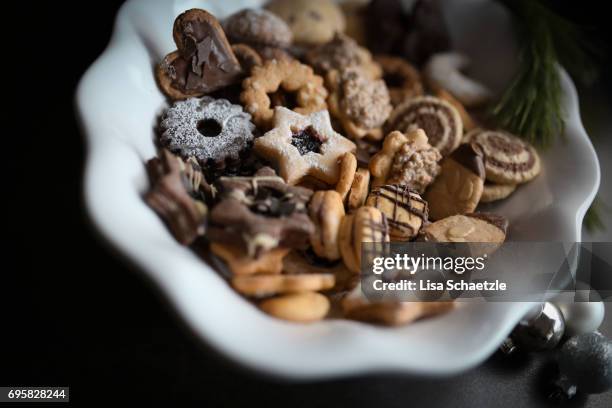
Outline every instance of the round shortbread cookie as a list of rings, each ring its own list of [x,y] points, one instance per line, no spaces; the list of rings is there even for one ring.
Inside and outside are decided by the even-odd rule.
[[[307,291],[316,291],[329,289],[333,287],[335,283],[335,277],[331,274],[308,274],[292,275],[269,274],[265,275],[247,275],[235,276],[231,281],[233,287],[239,292],[246,296],[257,297],[263,297],[277,294],[302,292]]]
[[[484,186],[482,195],[480,199],[480,203],[488,203],[504,199],[511,195],[517,188],[517,184],[498,184],[486,182]]]
[[[327,314],[330,307],[330,303],[326,296],[317,293],[309,292],[298,293],[285,295],[265,300],[260,303],[260,308],[271,316],[290,321],[307,323],[323,319]]]

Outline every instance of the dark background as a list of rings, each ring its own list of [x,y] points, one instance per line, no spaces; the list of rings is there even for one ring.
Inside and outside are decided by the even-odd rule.
[[[545,399],[546,382],[553,376],[555,368],[551,354],[507,359],[496,354],[482,366],[455,378],[426,380],[397,375],[366,376],[338,381],[298,384],[281,382],[236,368],[193,339],[167,307],[155,290],[102,243],[90,228],[82,208],[81,179],[85,149],[73,112],[73,93],[80,76],[108,44],[115,14],[122,1],[107,0],[94,2],[43,2],[18,10],[7,10],[5,18],[12,22],[5,36],[4,83],[10,90],[3,115],[1,163],[10,188],[2,194],[5,203],[2,278],[0,282],[1,315],[0,338],[0,385],[70,385],[73,404],[85,405],[122,399],[152,404],[231,406],[259,403],[272,406],[527,406],[549,405]],[[609,13],[596,0],[584,0],[578,3],[557,3],[560,10],[592,28],[603,44],[610,28],[603,22]],[[612,406],[612,394],[596,396],[579,395],[569,406]],[[609,103],[610,75],[605,68],[597,88],[603,91],[603,103]],[[604,331],[611,337],[610,318]]]

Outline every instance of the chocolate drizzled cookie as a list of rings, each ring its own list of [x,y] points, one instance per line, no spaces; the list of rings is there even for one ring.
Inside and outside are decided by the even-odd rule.
[[[428,205],[415,190],[411,190],[407,185],[388,184],[373,188],[365,204],[377,208],[385,215],[389,226],[389,234],[391,241],[406,241],[411,239],[417,235],[422,225],[428,221]]]

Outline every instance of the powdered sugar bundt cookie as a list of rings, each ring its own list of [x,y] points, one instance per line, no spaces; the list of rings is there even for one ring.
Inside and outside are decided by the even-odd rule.
[[[161,144],[173,152],[184,158],[195,157],[202,166],[213,164],[217,166],[221,165],[228,159],[238,159],[241,152],[252,142],[254,126],[250,120],[250,115],[242,110],[241,106],[231,104],[228,100],[204,97],[200,99],[193,98],[177,102],[170,107],[163,115],[160,126],[162,134],[160,140]]]

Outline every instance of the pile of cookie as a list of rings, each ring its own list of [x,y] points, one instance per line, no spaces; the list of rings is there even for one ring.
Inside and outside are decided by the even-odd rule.
[[[177,47],[157,65],[155,73],[160,88],[170,101],[157,127],[160,155],[146,163],[152,186],[144,199],[162,217],[177,240],[216,262],[233,288],[270,315],[292,321],[309,322],[332,316],[396,325],[449,310],[453,303],[371,302],[359,290],[362,243],[422,240],[432,242],[504,242],[508,223],[501,215],[475,212],[479,204],[503,199],[540,172],[540,161],[536,150],[519,137],[500,130],[490,130],[477,112],[491,100],[490,90],[461,72],[469,60],[452,50],[442,15],[435,1],[419,0],[411,11],[405,12],[397,0],[337,4],[330,0],[273,0],[263,9],[244,9],[220,21],[205,10],[191,9],[176,17],[172,34]]]

